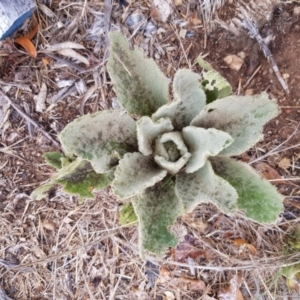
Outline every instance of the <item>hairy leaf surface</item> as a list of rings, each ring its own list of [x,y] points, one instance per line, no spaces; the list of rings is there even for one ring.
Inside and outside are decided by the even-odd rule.
[[[220,154],[228,156],[239,155],[246,151],[262,138],[263,125],[278,114],[278,108],[275,102],[268,99],[268,95],[265,93],[255,96],[231,96],[213,102],[205,106],[205,107],[196,118],[192,121],[191,125],[198,127],[209,128],[215,128],[226,132],[233,137],[234,141],[231,145],[223,150]]]
[[[41,200],[47,196],[47,192],[53,187],[54,187],[56,183],[52,181],[50,183],[46,184],[43,185],[37,188],[31,193],[30,197],[34,200]]]
[[[177,243],[175,236],[168,231],[167,227],[173,224],[182,209],[180,202],[175,193],[173,180],[172,182],[169,177],[154,186],[146,189],[140,197],[134,197],[133,202],[134,208],[139,220],[139,235],[140,251],[143,256],[145,250],[151,251],[159,256],[163,255],[165,250],[169,247],[175,247]]]
[[[134,153],[128,153],[120,160],[115,172],[115,177],[111,185],[114,193],[116,195],[121,199],[126,199],[134,196],[143,192],[143,190],[154,185],[156,183],[160,181],[167,175],[167,171],[160,169],[154,162],[152,156],[145,156],[138,152]]]
[[[135,121],[128,114],[122,114],[118,111],[102,111],[90,115],[86,115],[73,121],[64,128],[59,137],[64,149],[67,153],[74,154],[83,159],[89,160],[97,173],[102,173],[108,172],[126,152],[133,152],[137,150],[136,129]]]
[[[127,203],[121,208],[120,213],[120,224],[122,225],[126,225],[128,224],[137,222],[137,220],[138,220],[136,215],[132,204],[131,203]]]
[[[111,79],[114,84],[114,88],[118,98],[118,101],[129,113],[141,116],[150,116],[161,106],[165,104],[169,101],[168,80],[152,59],[147,58],[141,49],[130,50],[129,45],[125,38],[121,33],[115,31],[109,33],[110,45],[110,57],[108,63],[108,69]]]
[[[204,91],[201,89],[199,79],[200,79],[199,75],[187,69],[183,69],[178,71],[175,75],[173,83],[173,88],[175,101],[172,102],[161,107],[152,115],[152,118],[155,122],[161,118],[170,118],[175,129],[180,130],[184,127],[190,124],[190,123],[197,115],[201,110],[204,106],[206,102],[206,97]]]
[[[186,173],[192,173],[198,170],[203,167],[209,156],[214,156],[230,145],[233,141],[232,137],[227,133],[213,128],[205,129],[192,126],[189,126],[184,128],[182,132],[184,141],[188,147],[189,151],[192,155],[187,164],[185,170]]]
[[[275,221],[283,208],[282,199],[283,201],[283,196],[278,193],[275,187],[255,173],[251,167],[245,163],[226,157],[217,157],[209,159],[211,162],[216,174],[220,176],[230,183],[236,190],[238,194],[238,200],[237,204],[239,209],[243,210],[248,218],[252,219],[261,223],[271,223]]]
[[[81,199],[88,198],[93,198],[92,190],[96,189],[100,190],[110,184],[113,178],[113,171],[103,174],[99,174],[95,172],[90,162],[89,161],[77,159],[59,171],[55,177],[54,182],[61,184],[66,192],[73,194],[78,194]]]
[[[235,211],[237,207],[237,200],[238,196],[235,188],[222,178],[214,174],[212,167],[208,160],[205,165],[199,170],[191,174],[179,173],[176,177],[176,182],[175,189],[177,195],[182,202],[185,211],[190,212],[200,203],[210,202],[218,206],[222,211],[226,213]]]
[[[58,152],[47,152],[42,155],[43,158],[45,159],[46,163],[52,166],[58,170],[62,168],[62,163],[61,159],[64,157],[63,154],[62,154]]]
[[[149,155],[152,154],[154,145],[155,145],[155,139],[162,134],[173,130],[173,127],[170,119],[168,118],[162,118],[155,122],[150,118],[146,116],[141,118],[141,119],[137,121],[137,135],[138,141],[139,151],[145,155]]]
[[[166,170],[171,174],[175,174],[181,170],[186,164],[191,155],[188,151],[187,147],[184,143],[181,132],[176,131],[174,132],[169,132],[164,134],[156,140],[154,161],[163,169]]]
[[[200,56],[197,59],[197,61],[202,68],[204,69],[202,73],[203,79],[203,80],[202,84],[205,90],[208,100],[207,98],[207,103],[209,103],[217,99],[220,99],[226,97],[230,95],[232,91],[232,88],[228,81],[223,77],[222,77],[220,73],[214,70],[211,65],[207,62]]]

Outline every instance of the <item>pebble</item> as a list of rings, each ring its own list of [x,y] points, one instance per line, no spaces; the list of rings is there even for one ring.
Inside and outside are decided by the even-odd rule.
[[[240,51],[237,55],[242,59],[244,60],[246,57],[246,53],[244,51]]]
[[[300,14],[300,6],[298,6],[294,8],[293,13],[295,16],[299,16]]]
[[[287,80],[285,79],[288,79],[290,77],[289,74],[285,73],[282,75],[283,79]]]
[[[244,62],[244,60],[236,55],[229,55],[224,58],[224,62],[228,65],[230,69],[237,71],[239,71],[241,68]]]

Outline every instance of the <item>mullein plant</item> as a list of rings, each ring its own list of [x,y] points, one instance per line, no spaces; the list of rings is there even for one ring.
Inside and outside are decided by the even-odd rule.
[[[242,154],[262,138],[263,125],[278,114],[278,108],[275,101],[269,100],[266,92],[256,96],[240,96],[230,95],[231,87],[225,79],[200,57],[198,61],[204,70],[201,76],[188,69],[181,69],[176,72],[173,81],[173,96],[169,96],[169,81],[152,59],[146,58],[141,49],[130,50],[127,40],[119,32],[111,32],[109,36],[110,40],[110,57],[108,63],[108,70],[118,101],[125,111],[115,110],[106,110],[86,115],[75,120],[66,126],[59,136],[65,155],[54,152],[44,154],[46,161],[57,169],[50,182],[34,191],[32,195],[35,199],[41,199],[50,188],[56,184],[62,185],[67,192],[78,194],[82,200],[93,197],[92,191],[101,189],[110,185],[113,192],[125,205],[131,202],[138,219],[140,248],[142,256],[147,250],[161,256],[167,248],[176,246],[177,240],[167,228],[174,223],[178,215],[192,211],[198,204],[210,202],[216,205],[224,213],[231,214],[238,210],[242,211],[246,217],[261,223],[271,223],[275,221],[282,210],[282,197],[270,183],[256,174],[248,164],[231,158]]]

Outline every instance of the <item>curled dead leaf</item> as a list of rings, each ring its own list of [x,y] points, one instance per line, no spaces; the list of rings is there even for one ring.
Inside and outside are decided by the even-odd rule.
[[[69,49],[64,49],[57,51],[60,54],[64,56],[75,59],[76,61],[81,62],[88,66],[90,65],[89,61],[83,56],[72,49],[68,48]]]
[[[178,262],[185,262],[187,258],[197,259],[202,255],[205,259],[206,257],[206,253],[197,242],[193,241],[185,241],[180,243],[179,243],[175,249],[172,254],[173,256],[173,260],[177,261]]]
[[[289,158],[285,157],[283,158],[282,158],[278,164],[278,167],[284,170],[286,170],[290,167],[291,163],[291,160]]]
[[[31,57],[36,58],[37,56],[37,51],[35,47],[28,37],[19,37],[15,39],[15,43],[16,43],[23,47],[26,51]]]
[[[58,43],[53,45],[47,44],[45,46],[46,50],[50,52],[54,52],[66,49],[85,49],[85,47],[79,43],[71,42],[67,41],[69,42]]]
[[[38,26],[39,28],[37,19],[34,14],[32,18],[33,23],[30,31],[26,36],[27,38],[31,40],[37,33],[38,31]]]
[[[234,241],[235,245],[239,246],[241,245],[245,245],[253,256],[256,256],[257,254],[257,250],[254,246],[243,239],[235,239]]]
[[[35,36],[38,31],[38,22],[34,14],[32,18],[33,24],[29,33],[25,36],[16,38],[14,41],[16,43],[23,47],[26,51],[31,57],[36,58],[37,56],[37,51],[35,46],[34,45],[31,41],[31,39]]]
[[[44,220],[42,224],[43,228],[44,228],[50,231],[55,231],[56,229],[56,227],[54,223],[47,220]]]
[[[244,299],[242,294],[240,290],[239,289],[240,286],[242,281],[242,277],[240,275],[236,275],[231,278],[229,287],[223,288],[219,291],[218,296],[219,300],[242,300]]]

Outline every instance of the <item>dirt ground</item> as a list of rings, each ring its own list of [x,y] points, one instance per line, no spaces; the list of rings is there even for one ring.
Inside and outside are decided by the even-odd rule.
[[[162,260],[148,255],[146,262],[140,259],[138,251],[138,234],[136,226],[121,227],[118,220],[121,205],[108,189],[79,205],[76,197],[65,194],[58,188],[51,190],[47,198],[34,202],[29,196],[34,189],[49,180],[54,170],[43,162],[42,153],[49,151],[60,151],[59,147],[30,121],[33,120],[56,141],[60,131],[70,122],[82,114],[115,107],[115,97],[105,68],[107,55],[103,31],[105,6],[101,1],[39,1],[37,13],[39,31],[33,41],[38,51],[37,59],[32,58],[10,38],[0,43],[0,88],[29,118],[23,116],[11,105],[6,109],[2,107],[5,115],[0,130],[0,299],[205,299],[222,299],[222,293],[229,295],[236,279],[240,287],[228,299],[299,299],[299,290],[290,290],[280,272],[282,266],[300,261],[299,250],[293,250],[288,241],[300,219],[300,131],[298,127],[300,120],[300,14],[295,3],[276,8],[272,20],[261,29],[262,35],[273,34],[274,38],[269,45],[270,49],[282,75],[286,80],[290,90],[289,95],[284,92],[267,60],[254,40],[245,36],[236,37],[220,27],[206,37],[203,26],[199,21],[199,8],[185,1],[177,7],[170,21],[165,24],[158,22],[149,3],[145,1],[137,1],[126,7],[114,1],[110,17],[111,29],[122,30],[132,43],[141,47],[153,58],[170,79],[178,68],[190,67],[197,72],[202,71],[195,61],[200,53],[230,82],[236,94],[254,94],[267,91],[272,99],[276,99],[281,109],[281,114],[265,126],[264,140],[239,158],[250,163],[263,176],[272,181],[286,197],[284,201],[285,210],[274,225],[260,225],[246,219],[239,213],[232,216],[221,214],[212,204],[200,205],[193,213],[180,217],[173,227],[181,242],[177,249],[171,249]],[[88,63],[79,63],[57,53],[46,50],[46,44],[54,45],[63,42],[76,42],[84,47],[77,52],[88,59]],[[145,16],[158,31],[148,38],[133,27],[132,13]],[[244,64],[239,71],[231,70],[223,60],[228,54],[245,53]],[[44,82],[47,88],[45,108],[38,112],[36,108],[36,99]],[[24,35],[31,24],[27,23],[16,35]]]

